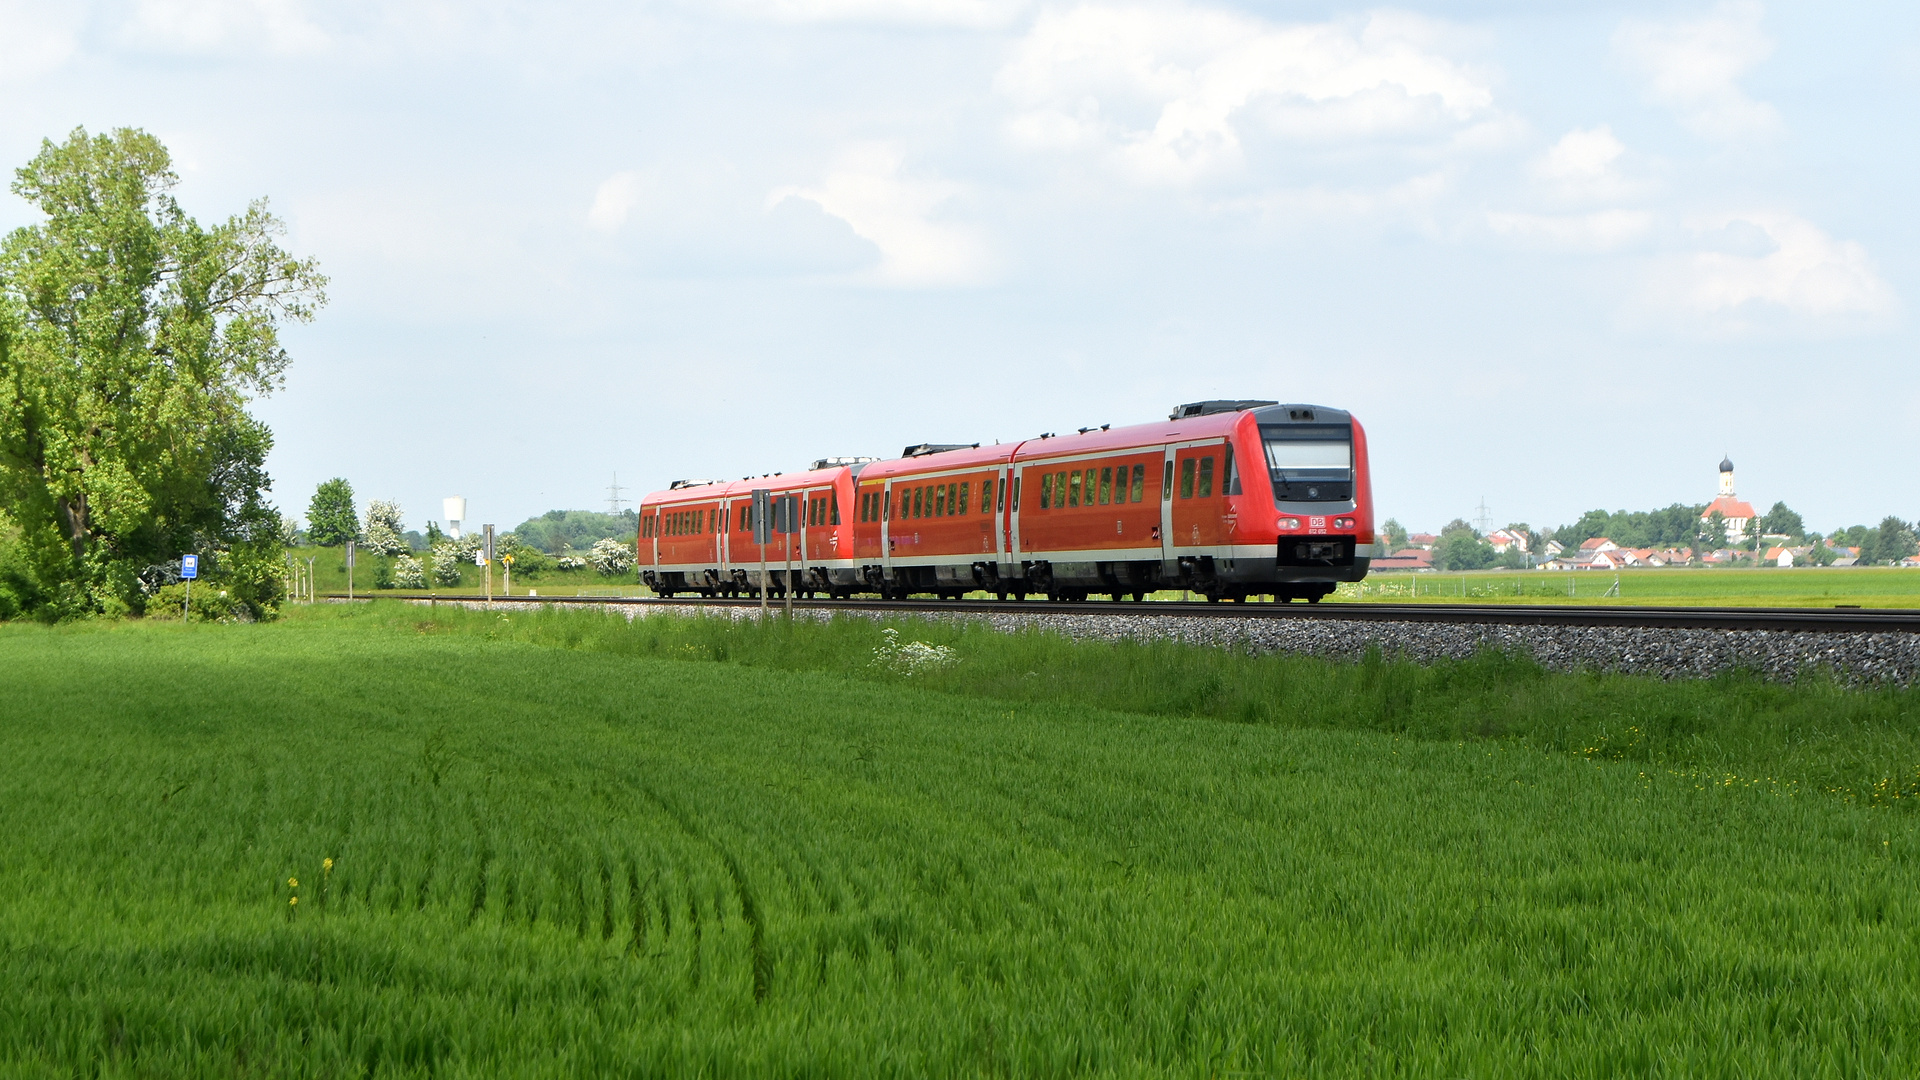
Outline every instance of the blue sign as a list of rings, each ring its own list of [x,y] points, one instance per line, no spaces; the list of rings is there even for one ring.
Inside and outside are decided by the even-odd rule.
[[[181,557],[180,574],[181,578],[189,580],[197,578],[198,566],[198,556],[193,554],[186,554]]]

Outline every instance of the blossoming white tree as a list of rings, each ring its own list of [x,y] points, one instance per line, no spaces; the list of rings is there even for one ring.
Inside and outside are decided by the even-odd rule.
[[[632,569],[635,557],[633,549],[622,541],[610,538],[597,541],[586,556],[587,562],[597,572],[608,575],[624,574]]]
[[[403,554],[410,550],[404,536],[404,522],[401,507],[395,501],[375,500],[367,508],[363,532],[365,545],[368,550],[387,556]]]

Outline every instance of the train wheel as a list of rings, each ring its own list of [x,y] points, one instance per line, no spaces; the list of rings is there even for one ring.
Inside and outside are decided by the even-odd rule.
[[[1026,590],[1015,590],[1013,594],[1015,601],[1026,601],[1028,594]]]
[[[1137,603],[1145,601],[1147,593],[1143,591],[1137,591],[1131,594],[1132,600]]]
[[[1309,604],[1317,604],[1321,601],[1322,597],[1318,595],[1307,597],[1307,599]]]

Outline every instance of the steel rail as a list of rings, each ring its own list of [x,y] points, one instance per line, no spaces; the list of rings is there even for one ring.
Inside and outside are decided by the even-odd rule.
[[[959,600],[795,599],[794,608],[811,611],[853,611],[910,614],[972,614],[1105,615],[1378,622],[1401,622],[1603,627],[1630,629],[1665,628],[1815,632],[1920,632],[1920,609],[1663,607],[1544,605],[1408,604],[1334,602],[1314,604],[1286,603],[1092,602]],[[664,598],[629,596],[495,596],[496,605],[630,605],[669,608],[722,608],[759,605],[757,598]],[[486,601],[480,596],[385,592],[379,598],[473,603]],[[327,599],[347,599],[344,594],[327,593]]]

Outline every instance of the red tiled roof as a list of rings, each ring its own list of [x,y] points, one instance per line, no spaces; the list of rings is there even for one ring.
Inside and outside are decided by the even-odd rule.
[[[1751,504],[1725,496],[1718,497],[1704,509],[1702,515],[1703,521],[1717,511],[1726,519],[1740,519],[1751,520],[1757,516]]]

